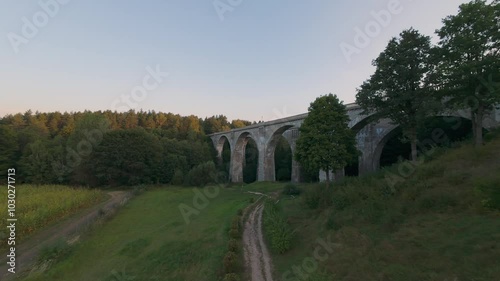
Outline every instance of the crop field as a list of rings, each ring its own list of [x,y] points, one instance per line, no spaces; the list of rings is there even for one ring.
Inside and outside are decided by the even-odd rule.
[[[26,185],[16,186],[16,217],[18,220],[16,232],[17,232],[17,240],[21,240],[43,228],[50,224],[72,215],[81,210],[99,203],[106,197],[105,193],[99,190],[75,188],[57,185],[44,185],[40,186]],[[5,232],[7,224],[6,218],[7,214],[7,200],[0,200],[0,208],[1,212],[0,223],[0,235],[1,241],[0,248],[6,247]],[[7,189],[0,189],[0,198],[7,198]]]

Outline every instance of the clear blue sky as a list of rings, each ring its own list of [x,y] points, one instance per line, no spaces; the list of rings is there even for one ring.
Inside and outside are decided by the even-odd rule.
[[[0,116],[10,113],[32,111],[72,111],[113,109],[113,102],[123,95],[129,95],[134,87],[142,85],[147,66],[154,68],[159,65],[161,71],[170,75],[142,101],[134,108],[177,113],[184,115],[194,114],[203,117],[222,113],[231,119],[268,120],[306,112],[310,102],[322,94],[335,93],[346,103],[354,102],[356,89],[374,71],[371,62],[384,48],[389,39],[403,30],[412,26],[424,33],[435,37],[434,30],[440,27],[442,17],[457,13],[459,5],[467,1],[400,0],[401,12],[393,15],[390,24],[380,30],[365,47],[348,62],[339,47],[343,41],[354,46],[355,28],[364,29],[373,19],[371,11],[387,10],[388,0],[339,1],[327,0],[308,1],[290,0],[243,0],[220,18],[211,0],[179,0],[123,1],[71,0],[60,8],[34,36],[18,46],[19,53],[14,52],[9,34],[23,35],[23,16],[33,23],[33,17],[44,11],[38,1],[2,0],[0,5]],[[230,0],[219,0],[226,4]]]

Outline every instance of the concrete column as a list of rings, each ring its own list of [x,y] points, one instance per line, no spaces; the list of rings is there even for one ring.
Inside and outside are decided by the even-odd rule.
[[[342,169],[335,171],[330,171],[330,179],[332,183],[341,179],[345,176],[345,172],[344,169]],[[319,180],[320,182],[324,182],[327,180],[326,173],[325,171],[321,170],[320,169],[319,176]]]
[[[298,183],[302,182],[302,171],[300,163],[298,162],[294,159],[292,159],[292,166],[291,177],[291,181],[294,183]]]
[[[320,170],[319,175],[319,181],[321,182],[325,182],[327,180],[327,176],[326,171],[322,170]],[[334,179],[334,173],[331,171],[329,171],[329,175],[331,181],[332,180]]]
[[[266,161],[265,156],[266,158],[265,148],[262,144],[260,147],[259,145],[258,158],[258,162],[257,177],[257,181],[261,182],[262,181],[266,181],[266,172],[268,168],[266,165],[267,164]]]

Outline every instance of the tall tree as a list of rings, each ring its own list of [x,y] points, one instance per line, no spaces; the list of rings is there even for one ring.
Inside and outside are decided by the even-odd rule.
[[[475,0],[460,6],[458,14],[446,17],[443,21],[444,25],[437,33],[441,39],[439,43],[441,54],[440,72],[444,75],[443,93],[448,106],[452,109],[471,109],[474,137],[476,146],[480,146],[484,143],[482,133],[484,116],[487,111],[492,109],[495,104],[500,103],[500,23],[500,1],[496,0],[489,4],[484,0]]]
[[[368,113],[374,113],[375,119],[388,118],[402,127],[404,135],[411,141],[411,157],[414,162],[417,158],[417,129],[424,121],[437,107],[432,95],[434,86],[432,75],[434,67],[432,60],[430,37],[422,35],[413,28],[402,32],[398,38],[392,38],[383,52],[373,61],[376,71],[358,90],[355,101]]]
[[[355,137],[354,133],[348,126],[349,119],[346,108],[336,95],[329,94],[318,98],[309,106],[309,114],[300,128],[300,134],[297,142],[296,153],[295,157],[306,170],[313,172],[319,172],[319,170],[329,171],[341,169],[353,161],[358,154],[355,145]],[[330,181],[329,172],[327,172],[327,188]]]
[[[17,135],[16,131],[9,126],[5,125],[0,125],[0,175],[5,176],[7,173],[7,169],[12,168],[16,166],[17,159],[19,155],[19,147],[18,142]]]

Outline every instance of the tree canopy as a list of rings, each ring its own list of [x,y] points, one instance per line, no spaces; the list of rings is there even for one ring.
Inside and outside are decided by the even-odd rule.
[[[433,94],[434,82],[432,76],[434,65],[432,61],[430,37],[421,34],[413,28],[402,32],[399,37],[392,38],[383,52],[373,61],[376,71],[369,79],[362,84],[356,96],[356,102],[368,113],[376,113],[375,118],[390,118],[392,122],[401,126],[405,135],[410,139],[412,150],[412,159],[417,160],[417,130],[424,120],[428,116],[436,109],[436,103]]]
[[[329,171],[342,169],[354,160],[358,155],[355,145],[355,138],[354,133],[348,126],[349,118],[347,114],[346,108],[336,95],[329,94],[318,98],[309,105],[309,113],[300,128],[300,134],[297,143],[295,156],[298,162],[306,169],[311,172],[319,172],[319,170]],[[328,171],[327,173],[327,186],[330,180]]]

